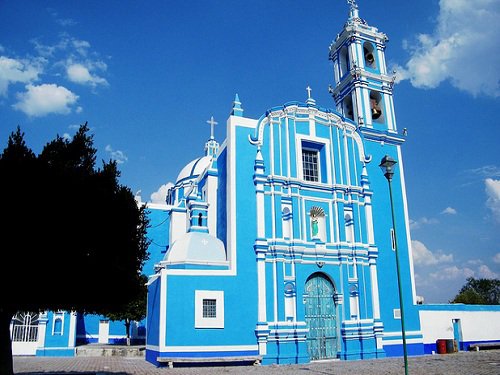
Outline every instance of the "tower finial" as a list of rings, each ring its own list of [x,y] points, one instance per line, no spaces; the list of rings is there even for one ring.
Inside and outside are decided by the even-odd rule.
[[[347,2],[350,6],[349,17],[350,19],[354,19],[359,17],[358,6],[356,2],[356,0],[347,0]]]
[[[243,109],[241,106],[242,103],[241,102],[237,93],[235,94],[235,98],[233,102],[233,107],[230,115],[242,117],[243,115]]]

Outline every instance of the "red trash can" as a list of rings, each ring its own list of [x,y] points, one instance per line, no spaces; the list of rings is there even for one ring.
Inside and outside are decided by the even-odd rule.
[[[437,353],[440,354],[446,354],[447,352],[447,348],[446,341],[448,340],[444,339],[439,339],[436,341]]]

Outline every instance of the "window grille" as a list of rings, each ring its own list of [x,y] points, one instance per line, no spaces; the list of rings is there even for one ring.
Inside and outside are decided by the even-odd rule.
[[[302,149],[303,175],[304,180],[308,181],[312,181],[316,182],[319,181],[318,164],[318,152],[313,150]]]
[[[216,318],[216,299],[203,299],[203,318]]]

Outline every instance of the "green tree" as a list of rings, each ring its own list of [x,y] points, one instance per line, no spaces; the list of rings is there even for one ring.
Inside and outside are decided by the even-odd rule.
[[[19,128],[10,135],[6,147],[0,155],[0,194],[2,201],[0,235],[3,250],[0,270],[0,374],[12,374],[12,358],[9,326],[13,315],[18,311],[34,311],[64,309],[87,313],[105,314],[119,311],[143,293],[144,283],[141,273],[144,262],[148,259],[146,231],[148,223],[144,210],[137,206],[132,191],[118,182],[119,174],[116,162],[103,162],[102,168],[96,168],[95,163],[96,150],[93,146],[93,139],[86,124],[81,126],[72,139],[68,140],[58,136],[44,147],[38,156],[25,144],[24,135]]]
[[[496,305],[500,304],[500,280],[496,279],[476,279],[470,276],[465,284],[451,302],[452,303],[479,304],[492,305]]]
[[[133,320],[138,322],[142,320],[146,317],[147,307],[147,290],[146,283],[148,279],[145,275],[142,275],[143,283],[144,287],[142,288],[141,293],[137,295],[135,299],[118,311],[112,312],[107,313],[106,315],[110,320],[115,321],[123,321],[125,325],[126,329],[127,341],[127,345],[130,345],[130,327]]]

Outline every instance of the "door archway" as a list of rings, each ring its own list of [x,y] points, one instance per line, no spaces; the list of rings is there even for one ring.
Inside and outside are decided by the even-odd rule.
[[[337,322],[336,309],[334,297],[335,293],[335,287],[328,277],[322,273],[315,273],[308,278],[305,285],[304,301],[305,309],[305,320],[309,329],[307,340],[307,347],[311,360],[328,359],[337,357]]]

